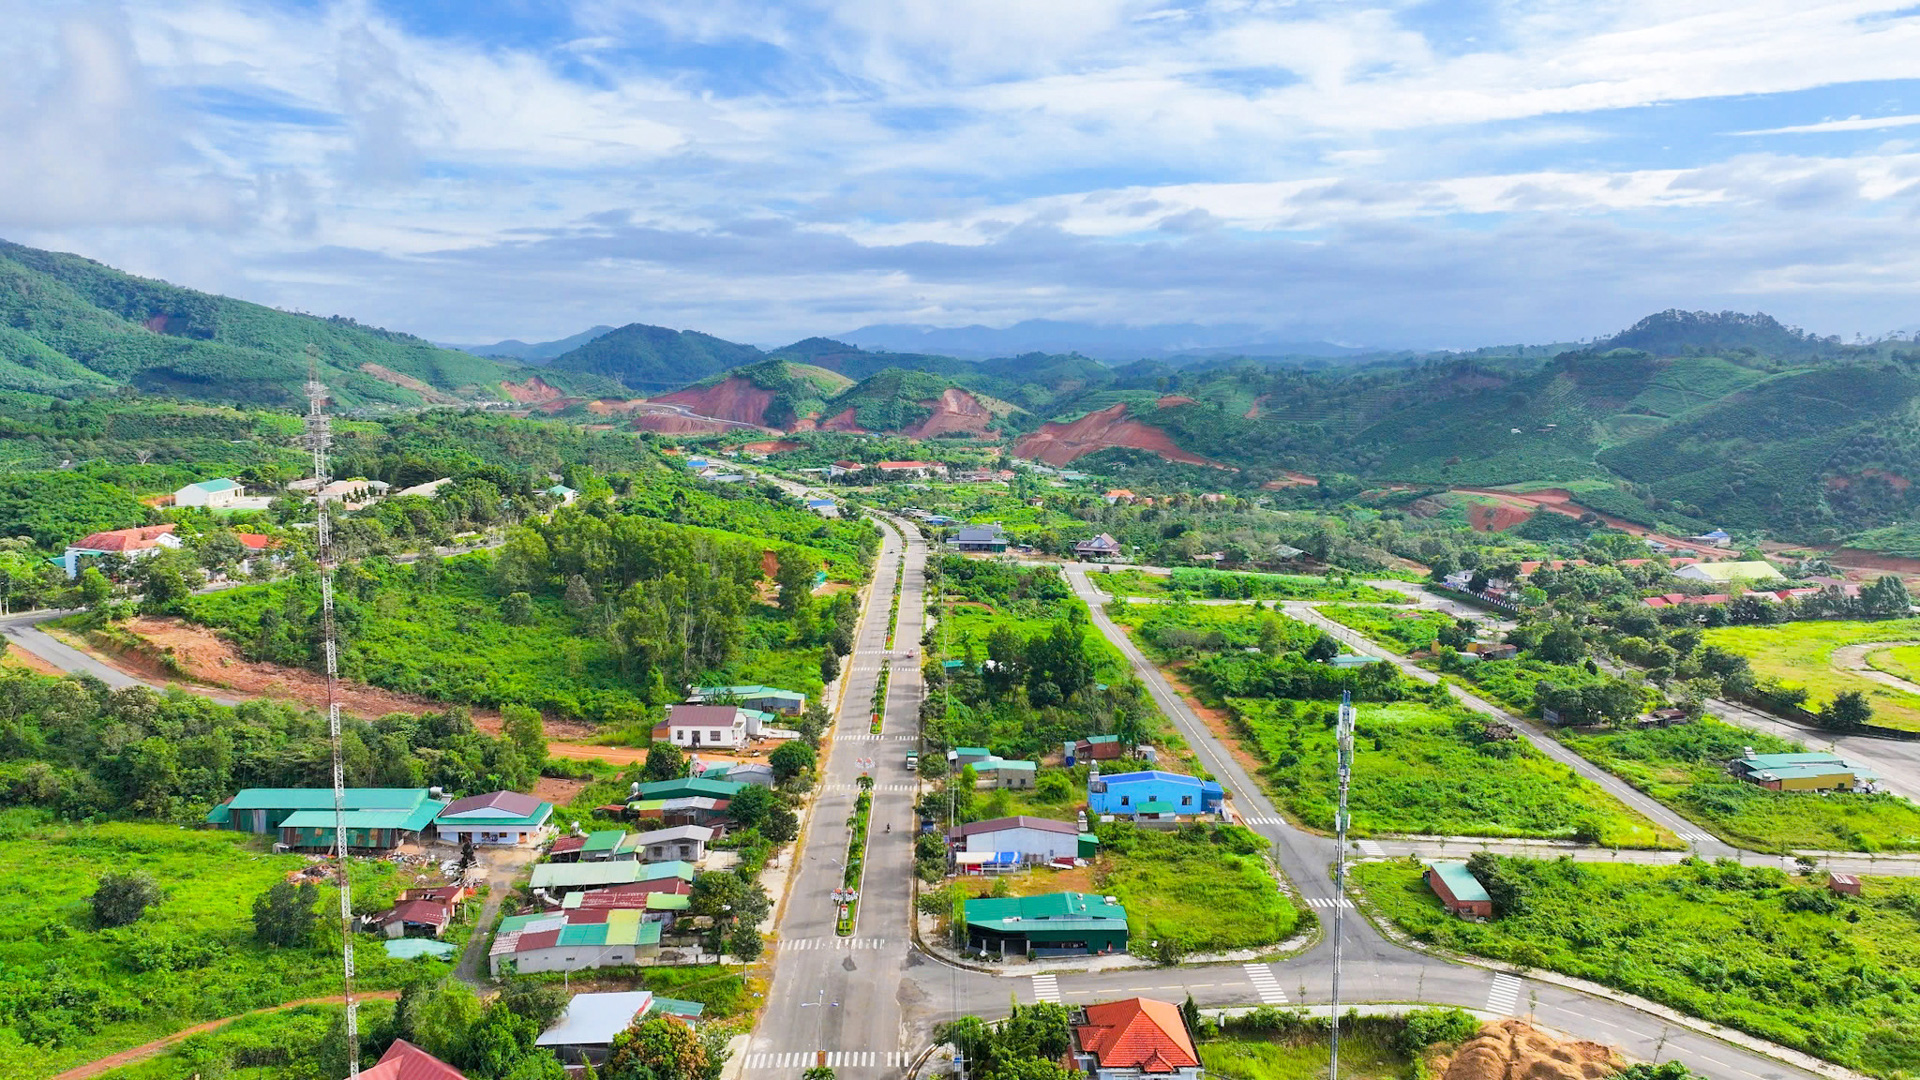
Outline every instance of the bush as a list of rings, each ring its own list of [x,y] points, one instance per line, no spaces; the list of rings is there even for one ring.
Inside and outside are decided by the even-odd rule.
[[[96,925],[103,927],[125,926],[138,920],[147,909],[161,900],[163,894],[157,882],[146,872],[110,873],[102,876],[94,893],[89,900]]]

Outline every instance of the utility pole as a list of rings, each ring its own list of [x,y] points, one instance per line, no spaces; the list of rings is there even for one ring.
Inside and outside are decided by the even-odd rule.
[[[310,408],[305,420],[305,441],[312,454],[317,512],[317,572],[320,580],[324,662],[333,792],[336,866],[342,939],[343,996],[349,1080],[360,1074],[356,999],[354,993],[354,931],[350,887],[341,717],[337,694],[337,647],[333,598],[334,566],[330,534],[330,514],[323,490],[329,482],[328,452],[331,442],[330,418],[324,411],[327,389],[318,379],[318,348],[309,344],[310,377],[305,388]]]
[[[1336,729],[1339,793],[1335,822],[1336,840],[1336,893],[1334,899],[1333,961],[1330,1025],[1330,1049],[1329,1080],[1339,1080],[1340,1016],[1342,937],[1346,899],[1346,861],[1348,818],[1348,796],[1351,777],[1353,744],[1356,713],[1349,692],[1343,692]]]

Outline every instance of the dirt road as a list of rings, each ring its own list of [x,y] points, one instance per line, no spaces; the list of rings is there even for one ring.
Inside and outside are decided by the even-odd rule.
[[[322,998],[310,998],[255,1010],[235,1016],[206,1021],[159,1039],[68,1070],[55,1076],[50,1080],[86,1080],[117,1068],[155,1056],[164,1050],[196,1034],[218,1029],[244,1017],[287,1010],[305,1005],[330,1004],[340,1000],[336,995]],[[396,1000],[399,995],[399,991],[375,991],[358,994],[358,1000]]]

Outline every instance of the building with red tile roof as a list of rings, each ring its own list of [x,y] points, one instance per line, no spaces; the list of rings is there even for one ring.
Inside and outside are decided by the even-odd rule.
[[[1128,1080],[1149,1076],[1197,1080],[1201,1072],[1198,1056],[1178,1007],[1172,1003],[1137,997],[1088,1006],[1072,1024],[1073,1047],[1069,1066],[1098,1080]]]
[[[375,1066],[360,1071],[359,1076],[365,1080],[467,1080],[461,1072],[406,1040],[402,1039],[394,1041]]]
[[[149,556],[161,550],[179,548],[182,542],[174,535],[175,523],[97,532],[86,536],[68,545],[61,561],[69,578],[76,577],[80,569],[79,561],[82,557],[115,554],[130,558]]]

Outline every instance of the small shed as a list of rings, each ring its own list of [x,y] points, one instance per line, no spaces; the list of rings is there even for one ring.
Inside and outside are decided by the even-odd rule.
[[[1854,875],[1830,872],[1827,881],[1827,887],[1832,893],[1849,896],[1860,896],[1862,892],[1862,887],[1860,879]]]
[[[1429,863],[1425,876],[1427,882],[1449,912],[1464,918],[1485,919],[1493,917],[1492,900],[1484,887],[1470,871],[1466,863],[1457,861],[1445,861]]]

